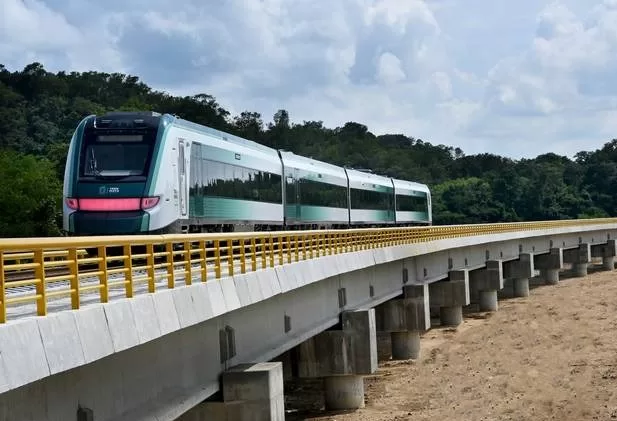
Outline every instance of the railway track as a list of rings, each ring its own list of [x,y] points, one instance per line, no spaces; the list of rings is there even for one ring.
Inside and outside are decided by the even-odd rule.
[[[28,270],[13,271],[5,274],[5,282],[9,283],[19,281],[32,279],[36,278],[35,271],[31,269],[26,269]],[[63,268],[49,268],[51,269],[46,269],[45,273],[46,277],[64,276],[70,274],[70,270]],[[88,270],[87,272],[94,272],[94,270]]]
[[[36,277],[34,269],[23,269],[17,270],[5,269],[5,281],[8,285],[12,282],[23,281],[37,278]],[[49,267],[45,269],[45,277],[49,278],[61,276],[66,276],[70,275],[70,270],[66,267]],[[82,277],[87,274],[99,271],[97,263],[79,263],[79,273]],[[123,267],[123,262],[108,262],[107,267],[109,269],[114,269]],[[157,257],[155,260],[155,264],[160,264],[165,262],[165,257]],[[174,263],[176,264],[183,261],[183,256],[174,256]],[[141,266],[145,264],[145,259],[134,260],[133,263]]]
[[[13,271],[5,274],[5,281],[8,285],[9,283],[14,282],[32,279],[36,279],[35,271],[31,269],[26,269],[28,270]],[[69,269],[65,268],[50,268],[45,270],[45,274],[46,278],[61,276],[66,276],[70,275]],[[86,274],[90,272],[95,272],[98,270],[93,268],[94,269],[80,270],[79,273],[82,274]]]
[[[10,269],[5,267],[4,272],[6,285],[10,287],[10,283],[13,282],[32,280],[36,279],[35,269]],[[71,275],[68,267],[56,267],[58,262],[53,266],[45,268],[45,277],[48,278]],[[94,273],[99,271],[98,263],[93,263],[79,262],[79,273],[81,277],[89,273]],[[116,269],[124,266],[124,262],[118,261],[111,261],[107,263],[107,269]],[[164,256],[155,256],[153,264],[158,265],[166,263],[168,257]],[[235,264],[239,264],[241,253],[237,245],[233,253],[233,259]],[[146,259],[140,258],[134,258],[132,262],[133,266],[143,266],[147,264]],[[213,259],[214,255],[214,250],[207,250],[206,255],[208,262],[208,266],[214,265]],[[172,257],[174,265],[181,264],[184,260],[184,256],[177,254]],[[223,255],[220,257],[222,266],[228,266],[228,255]],[[259,266],[263,257],[259,255]],[[279,253],[277,253],[275,259],[280,259]],[[251,257],[247,256],[247,262]],[[54,279],[53,282],[57,281],[59,279]]]
[[[6,286],[10,288],[10,283],[14,282],[32,280],[36,279],[35,269],[22,269],[20,270],[5,270],[5,278]],[[66,276],[70,275],[70,270],[66,267],[52,267],[48,268],[45,268],[45,278],[56,278],[62,276]],[[79,273],[81,278],[87,277],[87,273],[95,273],[99,271],[98,264],[87,264],[81,263],[79,266]],[[117,262],[110,262],[107,266],[108,269],[114,269],[123,267],[123,263]],[[183,256],[174,256],[174,265],[180,264],[184,261]],[[155,265],[165,263],[166,258],[155,258]],[[145,264],[145,261],[138,262],[134,261],[133,264],[141,266]],[[234,256],[235,263],[239,262],[238,258]],[[226,258],[223,258],[225,266],[227,264]],[[209,261],[208,266],[214,265]],[[58,279],[54,279],[53,282],[59,281]]]

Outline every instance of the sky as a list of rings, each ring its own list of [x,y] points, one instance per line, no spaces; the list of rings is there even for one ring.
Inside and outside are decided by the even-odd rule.
[[[0,62],[11,70],[20,70],[28,63],[39,61],[48,70],[123,72],[134,75],[154,88],[178,95],[209,94],[234,115],[246,110],[259,112],[267,123],[278,109],[286,109],[294,123],[315,119],[334,129],[350,121],[366,124],[373,134],[398,133],[430,142],[461,148],[467,154],[492,153],[517,159],[552,152],[571,157],[580,150],[596,150],[617,135],[617,0],[144,0],[0,0]]]

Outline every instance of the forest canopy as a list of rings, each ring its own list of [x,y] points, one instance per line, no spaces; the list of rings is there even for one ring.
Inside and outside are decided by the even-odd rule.
[[[210,95],[203,93],[181,97],[154,90],[132,75],[97,72],[47,72],[42,64],[35,62],[18,71],[10,71],[0,64],[0,237],[60,235],[62,181],[68,143],[77,124],[85,115],[116,111],[148,110],[175,114],[182,118],[241,136],[266,145],[340,165],[371,169],[377,173],[428,184],[433,193],[434,224],[447,224],[568,219],[612,216],[616,214],[617,162],[617,138],[595,151],[581,151],[572,159],[550,153],[531,159],[514,160],[488,153],[466,156],[459,147],[447,146],[401,134],[373,135],[367,126],[357,122],[348,122],[341,127],[326,128],[321,121],[305,121],[295,124],[286,110],[280,109],[267,124],[259,113],[247,110],[234,117]]]

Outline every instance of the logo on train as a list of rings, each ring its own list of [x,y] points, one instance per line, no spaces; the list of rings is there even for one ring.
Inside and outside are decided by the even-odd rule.
[[[109,193],[119,193],[119,187],[113,187],[101,186],[99,189],[99,194],[102,195]]]

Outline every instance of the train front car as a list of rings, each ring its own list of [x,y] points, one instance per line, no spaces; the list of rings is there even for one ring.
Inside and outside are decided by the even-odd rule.
[[[396,224],[405,226],[432,225],[432,208],[430,191],[427,185],[409,181],[396,179],[392,179],[395,192]]]
[[[347,173],[349,181],[350,207],[350,227],[369,227],[394,226],[395,222],[394,207],[394,189],[390,178],[381,176],[363,171],[351,169],[344,169]]]
[[[66,164],[64,182],[63,228],[70,235],[114,235],[148,233],[156,231],[172,221],[162,221],[159,214],[163,199],[160,192],[154,194],[152,182],[161,153],[164,130],[169,118],[153,112],[119,112],[96,116],[88,116],[80,122],[71,140]]]

